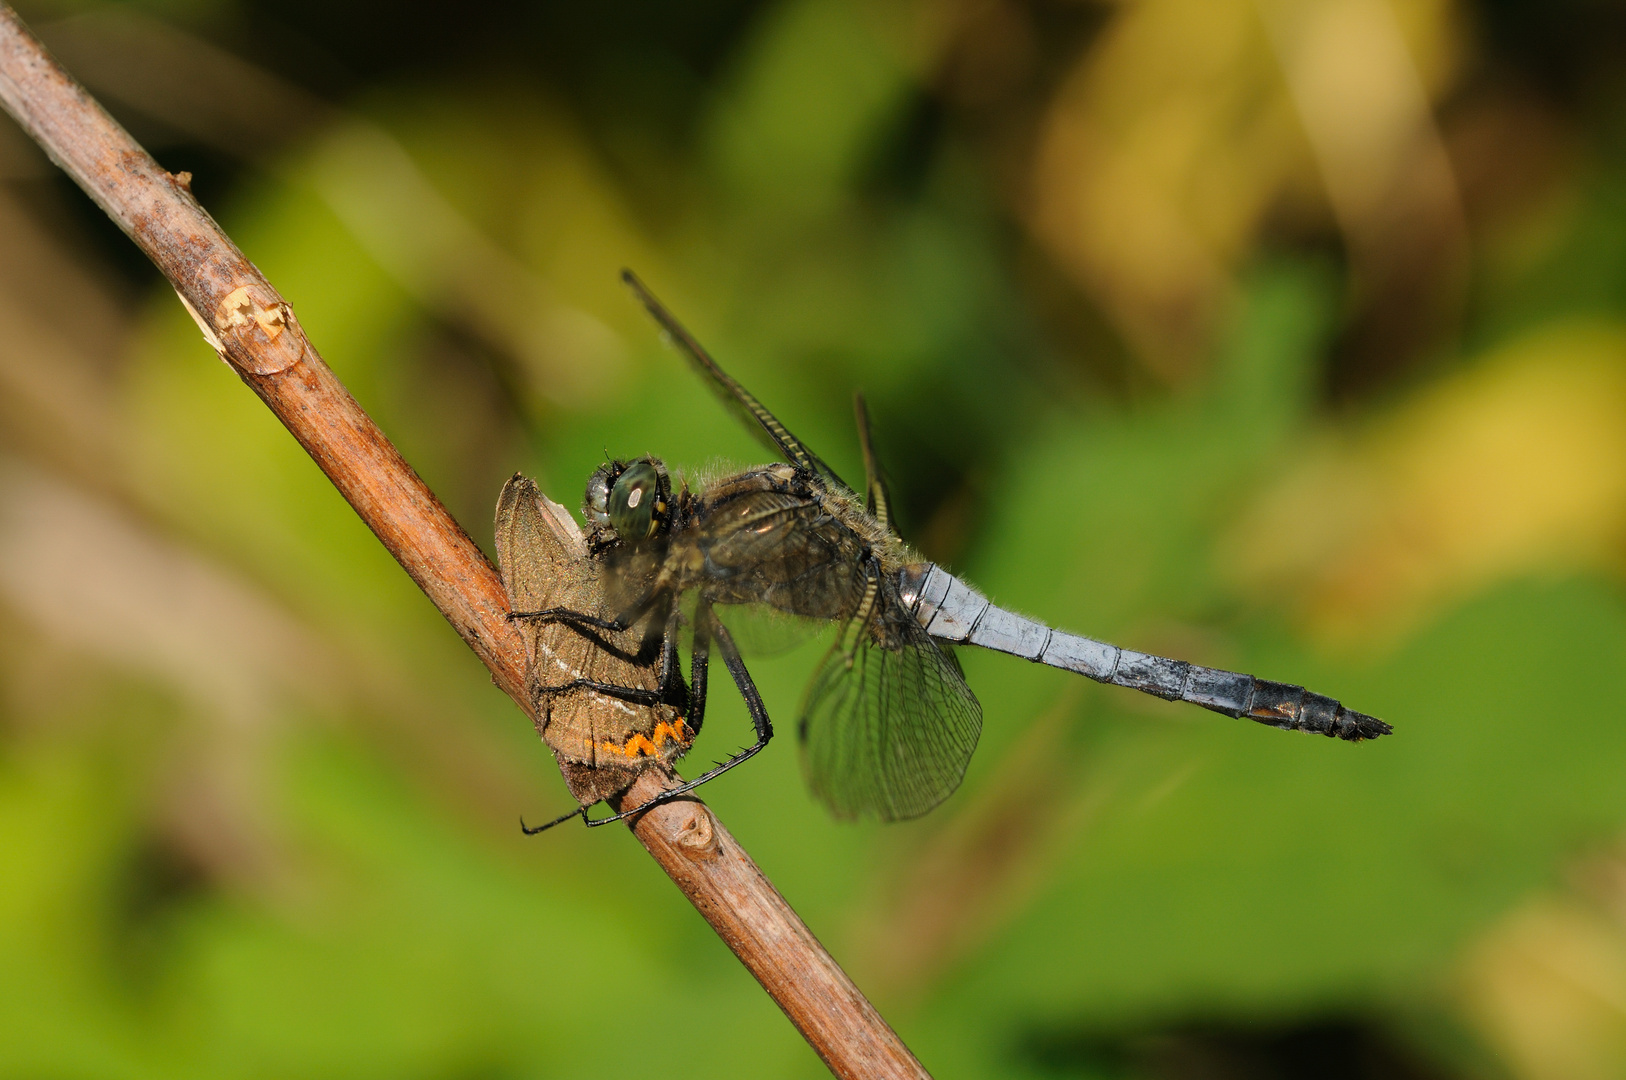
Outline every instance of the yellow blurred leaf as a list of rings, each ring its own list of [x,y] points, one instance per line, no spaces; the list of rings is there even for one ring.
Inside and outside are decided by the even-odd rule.
[[[1167,381],[1178,381],[1210,338],[1211,321],[1231,290],[1233,271],[1253,250],[1263,219],[1284,198],[1327,198],[1359,263],[1375,244],[1404,248],[1417,231],[1379,228],[1423,213],[1452,248],[1460,246],[1461,212],[1429,110],[1429,96],[1448,83],[1455,38],[1449,0],[1410,5],[1402,18],[1383,0],[1144,0],[1127,4],[1063,83],[1042,123],[1034,163],[1029,225],[1061,264],[1104,308],[1146,364]]]
[[[1424,390],[1381,425],[1347,442],[1325,442],[1262,499],[1224,544],[1225,560],[1234,576],[1251,589],[1275,589],[1300,598],[1301,613],[1314,629],[1338,639],[1400,631],[1433,609],[1501,580],[1532,572],[1613,566],[1626,525],[1626,328],[1611,324],[1547,327],[1485,359],[1472,370]]]
[[[1230,287],[1230,271],[1285,171],[1303,168],[1303,149],[1267,43],[1250,0],[1148,0],[1125,6],[1099,43],[1081,59],[1058,93],[1041,128],[1035,165],[1031,223],[1039,238],[1084,288],[1098,298],[1145,360],[1166,377],[1176,377],[1200,343],[1214,308]]]
[[[1604,904],[1587,902],[1595,898],[1570,895],[1543,895],[1518,908],[1469,950],[1459,981],[1458,1001],[1468,1019],[1519,1080],[1603,1080],[1621,1075],[1626,1066],[1626,925],[1621,918],[1621,867],[1617,859],[1604,861],[1613,878]]]

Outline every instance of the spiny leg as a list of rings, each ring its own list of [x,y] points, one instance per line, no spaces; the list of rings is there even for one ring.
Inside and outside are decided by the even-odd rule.
[[[556,826],[579,816],[590,825],[586,814],[587,806],[578,806],[577,808],[543,825],[534,827],[529,826],[525,823],[523,815],[520,820],[522,831],[526,836],[532,836],[548,830]]]
[[[577,689],[587,689],[638,705],[651,706],[663,704],[676,704],[683,698],[677,648],[681,619],[681,612],[675,607],[669,611],[666,626],[663,632],[656,690],[608,683],[579,677],[557,686],[536,687],[536,694],[551,696]],[[691,732],[698,733],[698,723],[690,723]],[[522,617],[544,613],[521,613]]]
[[[559,622],[578,627],[583,626],[601,630],[618,632],[627,630],[631,624],[631,619],[626,615],[613,619],[607,619],[587,613],[563,607],[556,607],[533,611],[509,611],[506,616],[507,621],[536,620]]]
[[[583,821],[590,828],[635,816],[661,804],[672,801],[751,758],[767,746],[773,735],[772,725],[764,704],[728,630],[703,600],[696,614],[694,665],[691,680],[691,703],[698,691],[699,707],[695,730],[703,718],[707,679],[707,662],[710,638],[714,635],[725,664],[734,680],[748,709],[756,735],[756,742],[701,775],[674,788],[663,791],[641,806],[599,819],[590,819],[583,813]]]
[[[709,635],[713,617],[708,607],[697,620],[692,656],[691,676],[685,719],[692,738],[697,736],[703,723],[707,696],[709,645]],[[634,809],[599,819],[589,818],[587,806],[582,806],[542,826],[528,827],[521,818],[522,831],[529,837],[579,816],[587,828],[625,819],[691,789],[722,770],[717,770]],[[681,617],[675,608],[669,615],[662,648],[662,684],[667,684],[667,672],[677,673],[677,643]]]
[[[694,636],[691,649],[691,669],[689,695],[686,721],[690,729],[691,740],[698,737],[705,716],[708,688],[709,660],[712,614],[709,606],[702,605],[703,610],[698,611]],[[676,633],[670,630],[662,648],[672,648],[675,662]]]
[[[579,678],[557,687],[538,687],[537,693],[550,695],[576,688],[589,689],[636,704],[655,705],[673,702],[682,686],[677,650],[681,626],[681,612],[675,607],[669,611],[663,636],[658,681],[659,689],[653,691]],[[685,696],[684,724],[690,728],[691,739],[698,734],[704,715],[706,690],[705,641],[697,630],[693,670],[691,680],[693,688]],[[539,834],[578,816],[589,827],[624,818],[627,813],[595,821],[588,816],[588,805],[579,807],[541,826],[530,827],[521,819],[522,832],[528,836]],[[557,608],[542,612],[513,614],[509,618],[552,617]]]
[[[568,625],[618,632],[626,630],[651,611],[660,601],[660,595],[653,589],[644,592],[619,615],[611,619],[561,606],[531,611],[511,611],[506,615],[507,621],[536,620],[562,622]]]

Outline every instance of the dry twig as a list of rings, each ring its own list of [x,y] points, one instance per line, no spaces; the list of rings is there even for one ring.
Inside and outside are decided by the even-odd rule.
[[[504,618],[509,608],[501,582],[484,556],[344,388],[307,340],[292,310],[191,196],[188,175],[166,173],[45,51],[9,7],[0,4],[0,103],[152,260],[173,285],[211,345],[273,411],[489,669],[495,682],[528,713],[533,709],[524,688],[525,653],[520,635]],[[638,838],[839,1077],[924,1077],[923,1068],[712,814],[696,799],[655,807],[632,826]],[[629,805],[648,801],[663,782],[648,771],[628,795]]]

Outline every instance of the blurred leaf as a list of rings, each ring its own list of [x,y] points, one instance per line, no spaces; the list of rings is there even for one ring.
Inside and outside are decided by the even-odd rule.
[[[1262,215],[1283,185],[1302,181],[1309,161],[1254,5],[1243,0],[1154,0],[1121,8],[1099,44],[1079,58],[1046,115],[1037,150],[1032,226],[1040,239],[1081,286],[1097,297],[1145,361],[1165,379],[1175,380],[1190,365],[1232,284],[1231,276]]]
[[[1589,887],[1539,896],[1510,914],[1469,951],[1460,982],[1463,1005],[1485,1039],[1499,1050],[1517,1077],[1601,1077],[1617,1076],[1626,1060],[1626,939],[1622,932],[1618,857],[1605,857],[1588,865]]]
[[[1259,4],[1238,0],[1151,0],[1118,8],[1102,39],[1079,57],[1046,112],[1036,150],[1029,227],[1079,286],[1099,302],[1145,363],[1165,382],[1180,382],[1197,361],[1269,214],[1320,204],[1322,187],[1345,237],[1358,301],[1384,291],[1402,263],[1428,257],[1429,288],[1443,288],[1452,314],[1460,303],[1463,215],[1427,104],[1448,85],[1454,49],[1449,2],[1409,3],[1402,14],[1385,0],[1296,0]],[[1400,305],[1421,295],[1414,280],[1410,289],[1385,298]]]
[[[1430,389],[1350,444],[1325,439],[1263,498],[1225,542],[1234,578],[1247,589],[1297,596],[1304,621],[1323,634],[1371,645],[1426,616],[1432,607],[1539,568],[1613,568],[1626,527],[1626,336],[1617,326],[1557,324],[1511,344],[1461,375]]]
[[[719,171],[750,198],[796,218],[828,213],[846,185],[853,181],[881,126],[899,106],[911,80],[904,44],[889,35],[888,18],[896,19],[902,4],[861,4],[851,0],[785,0],[767,14],[748,46],[727,104],[716,114],[712,142]]]

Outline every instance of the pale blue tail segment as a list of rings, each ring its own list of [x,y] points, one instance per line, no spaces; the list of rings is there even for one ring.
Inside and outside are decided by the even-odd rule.
[[[1081,674],[1100,682],[1126,687],[1171,700],[1186,701],[1232,717],[1247,718],[1275,727],[1358,741],[1391,733],[1388,723],[1344,707],[1340,702],[1300,687],[1142,653],[1060,631],[998,607],[960,580],[934,564],[919,564],[900,571],[899,590],[912,615],[935,638],[954,643],[976,645]]]

